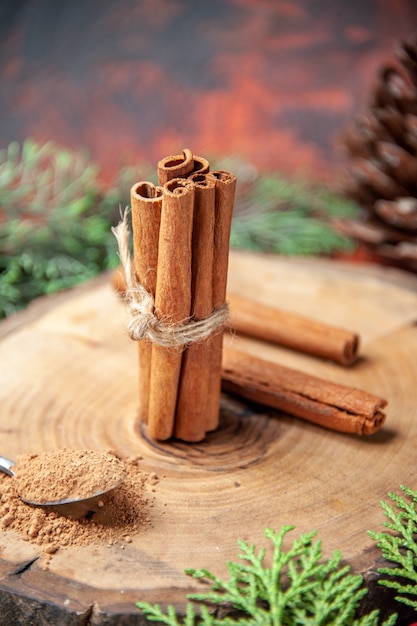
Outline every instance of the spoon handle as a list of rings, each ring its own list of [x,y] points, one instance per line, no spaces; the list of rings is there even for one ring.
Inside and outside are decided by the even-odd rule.
[[[15,461],[13,461],[7,458],[0,455],[0,471],[5,473],[9,475],[10,476],[14,476],[14,472],[11,468],[15,465]]]

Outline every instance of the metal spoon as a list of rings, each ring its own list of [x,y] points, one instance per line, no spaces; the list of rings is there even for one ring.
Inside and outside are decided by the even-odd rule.
[[[72,505],[85,502],[88,504],[95,499],[111,491],[120,485],[126,477],[126,471],[121,469],[120,472],[115,472],[114,479],[111,485],[107,485],[105,489],[98,487],[91,493],[78,497],[74,497],[57,500],[52,500],[44,502],[37,502],[29,500],[22,496],[17,487],[17,492],[19,496],[25,503],[36,506],[50,506],[52,507],[64,505]],[[15,477],[15,473],[12,468],[16,465],[16,462],[0,455],[0,471],[14,478]]]

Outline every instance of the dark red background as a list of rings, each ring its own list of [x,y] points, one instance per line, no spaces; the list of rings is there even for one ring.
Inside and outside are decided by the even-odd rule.
[[[87,147],[109,175],[121,165],[147,160],[154,164],[159,158],[187,147],[207,157],[239,154],[260,168],[331,180],[343,159],[336,144],[341,132],[366,101],[378,67],[393,54],[395,39],[411,36],[417,28],[417,1],[409,0],[0,0],[0,58],[1,62],[0,121],[0,149],[12,141],[32,137],[42,142],[53,139],[71,148]]]

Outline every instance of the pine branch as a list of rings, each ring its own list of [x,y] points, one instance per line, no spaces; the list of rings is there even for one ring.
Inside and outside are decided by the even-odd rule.
[[[356,620],[355,615],[361,600],[366,593],[361,576],[349,574],[349,566],[340,567],[341,555],[336,552],[331,559],[322,562],[321,541],[314,541],[315,532],[305,534],[296,539],[288,550],[283,549],[284,539],[294,526],[283,526],[278,533],[270,529],[265,529],[265,536],[273,543],[272,564],[267,568],[264,563],[266,552],[263,548],[257,551],[255,547],[242,541],[238,541],[240,561],[227,563],[229,579],[224,580],[205,569],[188,569],[186,573],[209,584],[209,591],[188,595],[189,600],[199,603],[199,615],[191,603],[187,603],[186,614],[182,621],[171,605],[164,614],[160,606],[142,602],[136,603],[149,620],[161,622],[167,626],[194,626],[197,622],[203,626],[252,626],[257,624],[266,626],[377,626],[379,614],[378,609]],[[231,611],[238,612],[238,617],[229,615],[220,619],[216,617],[215,608],[226,607]],[[396,615],[392,615],[382,626],[392,626],[396,621]]]
[[[98,166],[90,161],[86,153],[65,150],[52,143],[41,145],[27,139],[21,147],[14,142],[7,150],[0,151],[0,318],[22,307],[38,296],[73,286],[91,278],[103,271],[117,265],[118,260],[110,227],[118,222],[118,205],[126,206],[129,202],[128,194],[133,176],[140,173],[123,169],[111,184],[105,186],[100,179]]]
[[[341,197],[327,188],[298,181],[287,180],[276,174],[259,175],[246,164],[231,161],[226,164],[236,173],[239,183],[237,191],[234,216],[232,226],[231,247],[288,255],[305,255],[328,254],[337,251],[347,251],[353,249],[353,241],[337,232],[332,226],[333,218],[351,218],[358,215],[359,210],[356,204]]]
[[[417,513],[416,508],[417,492],[401,484],[400,489],[408,496],[408,500],[400,495],[393,493],[388,494],[394,506],[382,500],[381,505],[388,520],[384,524],[392,533],[368,531],[370,536],[375,540],[382,553],[383,557],[395,565],[395,567],[380,567],[377,572],[388,577],[378,580],[380,584],[397,591],[396,600],[414,608],[417,612]]]

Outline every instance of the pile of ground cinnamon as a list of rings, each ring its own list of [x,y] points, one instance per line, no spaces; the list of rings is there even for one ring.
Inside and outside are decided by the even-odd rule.
[[[47,554],[53,554],[61,547],[96,543],[111,545],[119,541],[130,542],[133,534],[149,525],[149,492],[146,487],[152,488],[158,481],[157,475],[144,473],[139,467],[140,457],[123,460],[126,473],[126,478],[119,486],[94,501],[95,505],[81,517],[76,519],[60,514],[57,509],[53,510],[49,507],[31,506],[22,501],[17,493],[15,479],[0,473],[0,527],[2,531],[13,530],[24,540],[42,547],[42,551]],[[59,451],[57,451],[57,473],[59,468]]]

